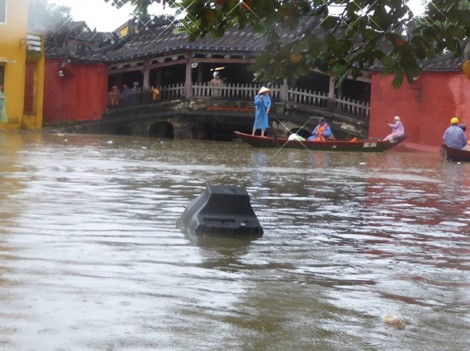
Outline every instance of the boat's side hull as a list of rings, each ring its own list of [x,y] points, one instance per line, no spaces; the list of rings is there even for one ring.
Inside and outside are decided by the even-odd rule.
[[[446,159],[449,161],[460,162],[470,162],[470,151],[468,151],[460,149],[450,148],[445,145],[442,145],[441,151],[441,155]]]
[[[396,141],[392,142],[376,140],[375,139],[350,141],[344,140],[336,140],[321,142],[322,141],[290,140],[286,138],[280,138],[264,137],[238,132],[234,132],[241,140],[254,147],[277,148],[304,149],[322,151],[334,151],[369,152],[383,152],[396,146],[403,141],[406,137]]]

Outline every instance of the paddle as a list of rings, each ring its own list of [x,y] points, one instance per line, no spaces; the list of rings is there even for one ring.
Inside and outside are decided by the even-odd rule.
[[[277,124],[274,120],[272,124],[273,134],[273,144],[277,146],[278,146],[277,133]]]

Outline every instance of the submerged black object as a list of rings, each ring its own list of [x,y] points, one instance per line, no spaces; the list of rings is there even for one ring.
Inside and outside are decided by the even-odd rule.
[[[237,186],[215,185],[206,185],[206,191],[190,202],[178,221],[177,224],[179,228],[197,236],[214,236],[237,237],[261,237],[263,234],[263,230],[251,206],[248,193],[243,187]]]

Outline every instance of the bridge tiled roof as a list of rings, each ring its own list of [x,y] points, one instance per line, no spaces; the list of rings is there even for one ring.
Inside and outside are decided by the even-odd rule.
[[[46,38],[46,54],[47,58],[62,57],[70,57],[77,61],[106,62],[110,63],[142,59],[150,57],[156,57],[193,50],[197,52],[227,54],[234,53],[251,55],[263,51],[267,40],[261,35],[249,29],[238,30],[234,28],[227,31],[224,36],[216,38],[209,35],[203,38],[199,38],[193,42],[189,42],[189,36],[181,31],[180,23],[158,21],[153,25],[147,25],[127,37],[121,38],[115,33],[101,33],[91,32],[78,23],[71,24],[54,33],[49,33]]]
[[[419,61],[423,71],[432,72],[457,72],[462,70],[462,64],[465,60],[464,56],[455,57],[454,55],[445,55],[430,59],[426,59]],[[383,66],[378,62],[369,68],[370,71],[383,71]]]
[[[224,36],[216,38],[209,35],[198,39],[191,43],[187,34],[181,31],[181,24],[166,17],[159,17],[149,24],[143,25],[135,32],[132,27],[132,20],[128,23],[130,31],[134,33],[123,38],[116,33],[99,33],[89,30],[84,22],[71,22],[68,26],[64,26],[60,32],[50,33],[46,38],[46,57],[50,58],[59,57],[68,57],[77,61],[114,63],[168,56],[188,51],[209,54],[229,55],[233,54],[244,55],[256,55],[265,50],[266,38],[262,35],[253,31],[248,27],[244,29],[233,28],[227,31]],[[459,71],[464,58],[448,55],[429,60],[423,60],[421,63],[424,71]],[[296,34],[292,31],[286,31],[281,38],[282,42],[292,40]],[[319,28],[311,19],[303,24],[313,28]],[[380,71],[383,67],[378,63],[369,68],[373,71]]]
[[[75,22],[71,21],[63,24],[59,29],[45,33],[45,54],[47,58],[72,58],[79,61],[89,61],[100,62],[106,59],[106,52],[111,49],[115,48],[122,40],[116,33],[108,33],[91,31],[84,21],[79,21]]]
[[[462,70],[462,64],[464,61],[464,56],[456,57],[453,54],[444,56],[429,60],[424,60],[421,62],[424,71],[453,71],[457,72]]]
[[[143,33],[139,33],[123,45],[115,50],[112,50],[107,53],[109,61],[119,61],[137,58],[153,57],[172,53],[190,50],[205,52],[220,52],[224,53],[237,52],[258,52],[263,51],[266,42],[264,38],[258,34],[248,30],[242,30],[238,31],[233,29],[229,30],[223,37],[218,38],[208,37],[200,38],[193,42],[189,42],[188,35],[176,32],[178,27],[161,27],[153,29],[149,28]]]

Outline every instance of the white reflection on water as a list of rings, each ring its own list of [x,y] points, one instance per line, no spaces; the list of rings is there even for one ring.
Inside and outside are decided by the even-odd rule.
[[[408,153],[362,154],[309,153],[305,150],[257,150],[242,144],[189,141],[165,141],[127,137],[40,134],[30,132],[0,134],[0,301],[0,350],[229,350],[464,350],[468,344],[470,265],[469,213],[470,197],[469,165],[442,163],[437,155]],[[219,239],[195,240],[176,230],[176,220],[190,201],[204,191],[206,184],[225,184],[245,186],[266,235],[255,241]],[[403,331],[385,325],[380,318],[387,312],[400,312],[409,323]]]

